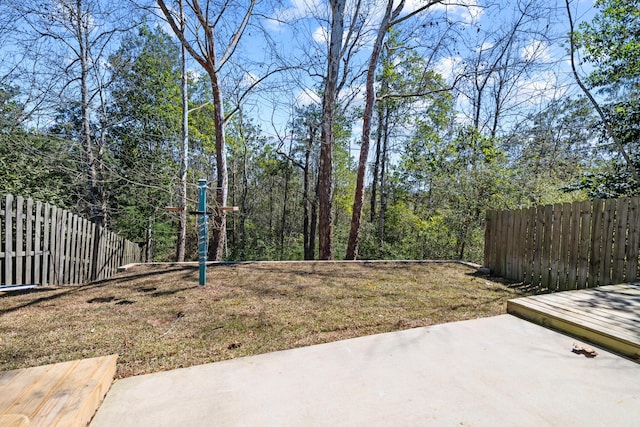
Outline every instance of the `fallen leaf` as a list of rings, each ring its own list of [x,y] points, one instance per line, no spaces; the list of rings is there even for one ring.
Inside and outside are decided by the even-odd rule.
[[[593,348],[585,346],[582,345],[577,343],[573,343],[573,345],[572,352],[578,354],[582,354],[589,358],[592,358],[597,356],[598,354]]]

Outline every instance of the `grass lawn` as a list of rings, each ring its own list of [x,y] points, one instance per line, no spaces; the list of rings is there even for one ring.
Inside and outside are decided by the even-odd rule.
[[[375,262],[335,263],[308,262],[288,263],[270,262],[212,266],[208,268],[206,288],[198,287],[198,267],[168,266],[140,266],[95,285],[53,288],[0,294],[0,371],[117,353],[119,378],[372,334],[461,320],[504,314],[507,300],[522,295],[518,291],[490,278],[475,275],[474,268],[454,263]]]

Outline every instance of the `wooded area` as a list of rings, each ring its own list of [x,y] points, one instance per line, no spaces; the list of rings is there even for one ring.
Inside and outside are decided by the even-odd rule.
[[[640,198],[636,197],[549,205],[526,209],[509,211],[489,211],[486,219],[485,242],[485,264],[495,274],[516,281],[553,291],[580,289],[636,281],[638,277],[638,268],[640,249]]]
[[[161,261],[196,259],[195,219],[185,214],[195,207],[197,179],[210,183],[208,199],[220,206],[238,206],[240,211],[228,216],[220,209],[211,224],[210,258],[236,260],[325,259],[459,259],[482,262],[484,246],[483,222],[486,210],[525,209],[541,205],[638,195],[638,155],[640,151],[640,54],[635,47],[640,29],[639,1],[597,0],[592,10],[570,0],[465,1],[450,5],[442,1],[338,0],[307,2],[188,0],[8,0],[0,3],[0,191],[39,199],[80,215],[145,248],[150,259]]]
[[[46,285],[83,284],[97,280],[105,279],[116,273],[118,267],[125,264],[142,261],[142,251],[139,246],[71,212],[46,203],[8,194],[0,200],[0,284],[5,285],[31,284]]]

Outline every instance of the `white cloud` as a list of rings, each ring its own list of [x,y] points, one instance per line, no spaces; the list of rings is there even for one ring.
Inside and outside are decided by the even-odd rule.
[[[450,78],[461,73],[464,65],[463,60],[460,56],[450,56],[442,58],[435,64],[434,69],[437,73],[441,75],[446,79]]]
[[[529,61],[534,61],[534,60],[546,62],[550,62],[553,60],[549,45],[546,42],[533,39],[528,45],[523,48],[521,52],[521,56],[524,60]]]
[[[302,89],[295,98],[294,102],[297,107],[302,107],[315,104],[320,104],[321,100],[320,96],[315,91],[308,89]]]
[[[555,72],[551,71],[545,71],[535,74],[529,79],[522,84],[519,98],[522,100],[531,99],[532,103],[542,99],[547,100],[551,99],[556,95],[558,84],[557,80],[558,78]]]
[[[329,41],[329,33],[327,28],[323,26],[319,26],[313,33],[312,36],[313,40],[318,43],[328,43]]]
[[[290,4],[275,11],[275,18],[279,21],[286,22],[290,22],[295,20],[314,16],[322,5],[323,4],[322,0],[289,0]]]
[[[433,10],[443,11],[450,15],[459,19],[464,23],[470,25],[475,23],[480,19],[484,12],[484,8],[479,5],[478,0],[459,0],[454,4],[440,3],[433,6]],[[411,5],[412,9],[408,7],[404,8],[407,10],[414,10],[421,5],[425,3],[425,0],[409,0],[407,6]]]
[[[490,50],[495,46],[493,43],[486,41],[485,42],[484,41],[480,47],[479,46],[478,52],[484,52]]]

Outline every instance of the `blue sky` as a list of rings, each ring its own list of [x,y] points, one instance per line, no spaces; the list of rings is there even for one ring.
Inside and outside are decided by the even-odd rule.
[[[327,26],[329,9],[327,0],[291,0],[285,2],[272,13],[275,19],[264,19],[260,21],[277,47],[278,54],[286,59],[296,56],[307,56],[316,60],[304,72],[288,73],[278,78],[271,79],[261,86],[263,90],[248,98],[246,108],[267,134],[276,134],[272,122],[281,134],[292,112],[292,106],[319,102],[316,90],[320,82],[320,78],[309,74],[322,74],[326,63],[323,58],[327,42]],[[514,18],[513,1],[501,0],[502,6],[484,7],[489,3],[482,0],[462,0],[448,6],[437,5],[424,15],[429,17],[426,22],[444,23],[445,19],[458,23],[460,33],[466,41],[458,39],[448,52],[442,53],[433,64],[434,68],[451,81],[452,76],[464,70],[465,62],[479,50],[491,48],[491,34],[498,29],[510,25]],[[514,105],[521,103],[530,104],[531,108],[540,108],[544,101],[561,95],[563,91],[573,92],[575,88],[568,66],[566,48],[561,45],[562,38],[554,39],[552,43],[532,36],[528,43],[522,46],[519,53],[522,57],[535,56],[543,65],[529,73],[519,84],[518,92],[513,101]],[[270,58],[258,31],[252,31],[244,41],[241,55],[256,60],[254,64],[245,67],[245,79],[249,82],[261,73],[260,62],[267,63]],[[365,17],[369,31],[351,65],[355,70],[362,69],[368,58],[373,32],[380,17],[383,1],[371,0],[379,7],[367,7]],[[562,36],[567,30],[564,1],[558,0],[555,10],[551,10],[547,18],[550,25],[549,32]],[[573,0],[572,5],[577,20],[590,19],[593,13],[592,0]],[[357,80],[350,83],[343,92],[344,97],[352,97],[354,107],[363,101],[363,80]],[[469,104],[464,96],[458,96],[457,106],[461,121],[468,113]],[[409,13],[421,4],[421,0],[407,0],[404,10]],[[190,66],[194,72],[201,73],[199,66],[191,60]],[[354,139],[359,139],[359,123],[354,126]],[[0,66],[0,70],[12,64],[5,60]]]

